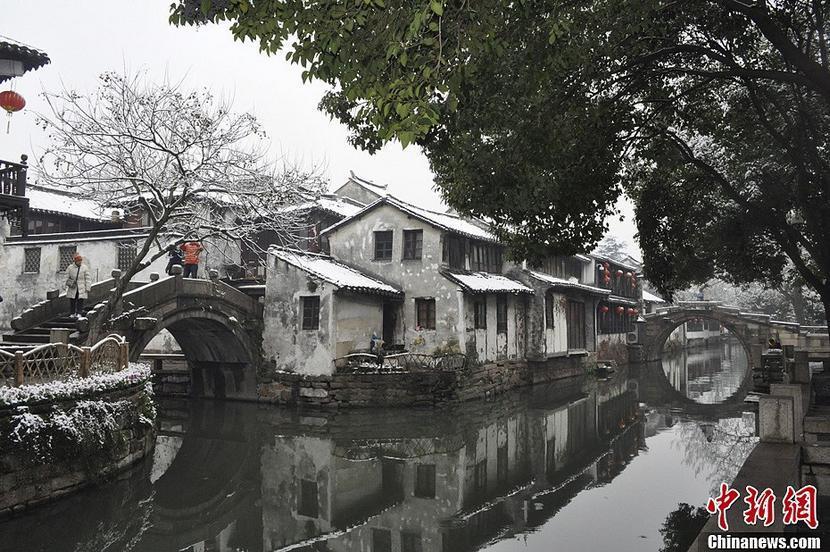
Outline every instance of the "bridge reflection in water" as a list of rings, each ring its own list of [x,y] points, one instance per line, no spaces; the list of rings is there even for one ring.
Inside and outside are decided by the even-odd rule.
[[[695,402],[706,404],[717,404],[731,399],[742,387],[749,375],[748,358],[744,347],[735,337],[725,336],[698,345],[676,348],[670,351],[665,351],[662,360],[662,366],[665,374],[674,389]]]
[[[347,412],[310,414],[251,404],[196,401],[164,402],[155,457],[126,478],[0,524],[0,550],[193,551],[272,550],[397,552],[491,550],[548,550],[558,541],[567,550],[657,550],[660,546],[659,526],[680,501],[702,504],[722,478],[730,477],[753,447],[752,420],[735,410],[688,419],[676,411],[652,408],[639,402],[638,383],[623,370],[607,381],[576,380],[507,395],[493,402],[479,402],[440,410]],[[716,458],[729,449],[731,465]]]

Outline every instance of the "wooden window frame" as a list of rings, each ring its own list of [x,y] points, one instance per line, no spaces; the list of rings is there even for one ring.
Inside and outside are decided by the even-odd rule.
[[[474,329],[487,329],[487,303],[486,298],[476,299],[474,302]]]
[[[394,249],[394,230],[380,230],[378,231],[374,231],[374,256],[373,260],[380,261],[389,261],[393,259]],[[384,238],[384,240],[379,240],[380,236]],[[388,243],[385,239],[388,234]]]
[[[320,296],[304,296],[300,298],[301,300],[301,329],[305,331],[310,331],[319,330],[320,322]]]
[[[423,230],[419,229],[405,229],[403,232],[403,247],[402,260],[421,260],[423,253]]]
[[[506,294],[498,294],[496,298],[496,329],[498,334],[508,334],[508,299]]]
[[[434,298],[415,298],[416,324],[420,329],[427,330],[436,330],[436,302]]]

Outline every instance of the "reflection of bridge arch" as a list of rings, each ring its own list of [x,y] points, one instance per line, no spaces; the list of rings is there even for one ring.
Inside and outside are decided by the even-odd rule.
[[[655,407],[665,407],[682,409],[683,412],[692,415],[708,416],[726,409],[730,409],[737,405],[743,405],[746,394],[752,389],[753,381],[751,377],[744,377],[741,385],[732,396],[723,402],[710,404],[699,403],[688,397],[673,387],[666,375],[660,360],[654,360],[640,365],[636,374],[638,380],[637,391],[639,401]],[[751,375],[751,368],[747,368],[747,373]]]
[[[209,542],[240,520],[258,519],[256,512],[260,494],[259,479],[259,447],[248,441],[256,438],[256,432],[247,431],[239,409],[224,407],[233,403],[215,403],[207,410],[201,402],[189,403],[193,424],[180,429],[170,430],[164,427],[175,427],[181,418],[168,409],[168,420],[163,407],[160,414],[161,434],[181,439],[181,445],[168,468],[153,484],[153,509],[151,527],[142,537],[142,549],[165,550],[179,550],[200,542]],[[206,411],[213,415],[206,416]]]

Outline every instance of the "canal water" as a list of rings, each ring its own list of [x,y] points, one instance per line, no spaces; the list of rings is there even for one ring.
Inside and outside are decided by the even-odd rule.
[[[449,408],[416,411],[368,410],[331,413],[303,413],[255,404],[162,400],[155,456],[122,478],[0,523],[0,551],[251,551],[458,552],[480,550],[491,552],[596,551],[657,551],[665,546],[661,530],[669,517],[671,529],[683,529],[683,503],[701,507],[721,481],[730,481],[755,444],[755,415],[739,401],[722,404],[699,404],[727,396],[730,378],[717,376],[733,362],[720,342],[714,345],[722,361],[697,369],[698,357],[689,353],[678,358],[688,364],[684,388],[669,386],[663,366],[631,366],[602,379],[587,376]]]

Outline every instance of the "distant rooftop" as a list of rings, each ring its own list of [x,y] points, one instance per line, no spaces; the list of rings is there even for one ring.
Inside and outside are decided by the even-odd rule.
[[[69,191],[29,184],[26,194],[29,200],[29,209],[31,210],[58,214],[71,217],[99,221],[107,221],[111,219],[109,210],[105,210],[97,203],[91,200],[85,199]]]

